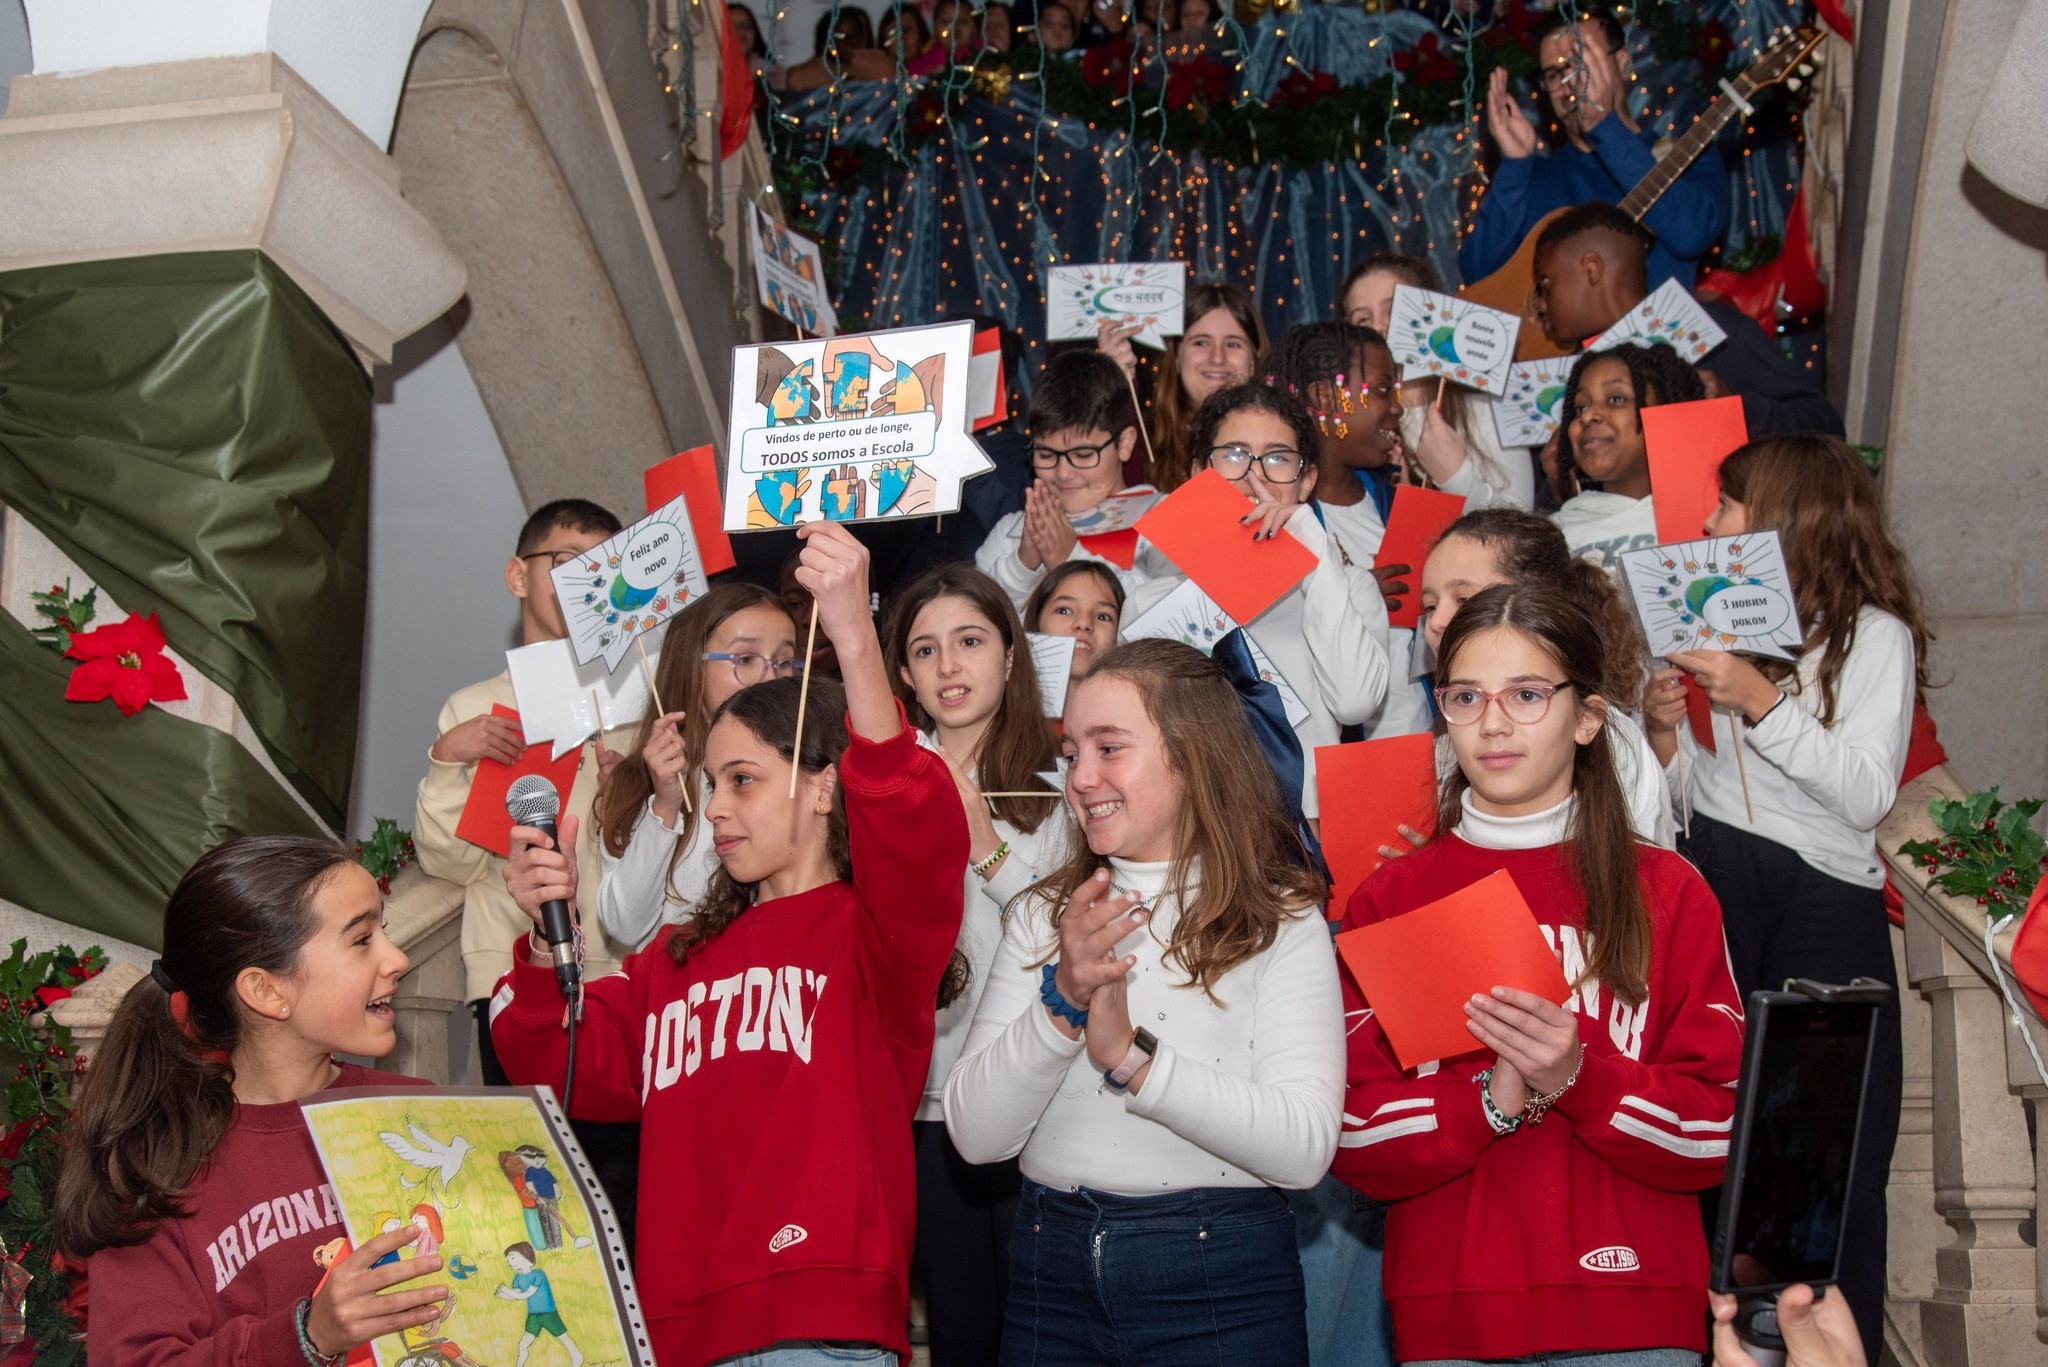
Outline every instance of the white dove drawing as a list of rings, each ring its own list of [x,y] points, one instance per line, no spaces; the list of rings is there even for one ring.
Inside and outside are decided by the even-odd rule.
[[[405,1162],[420,1170],[419,1180],[399,1179],[402,1186],[411,1189],[425,1186],[431,1204],[450,1209],[459,1208],[459,1201],[449,1196],[453,1183],[472,1147],[466,1138],[456,1135],[444,1144],[416,1124],[408,1119],[407,1125],[411,1140],[394,1131],[379,1132],[380,1140]]]

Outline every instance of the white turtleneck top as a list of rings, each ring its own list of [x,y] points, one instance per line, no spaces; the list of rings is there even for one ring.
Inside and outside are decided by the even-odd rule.
[[[1345,1082],[1345,1041],[1337,965],[1327,925],[1314,907],[1282,923],[1272,947],[1221,977],[1211,998],[1163,957],[1181,906],[1166,890],[1170,865],[1110,859],[1114,888],[1137,893],[1153,918],[1117,948],[1138,958],[1127,980],[1132,1024],[1156,1034],[1160,1048],[1139,1091],[1120,1095],[1108,1089],[1081,1040],[1062,1035],[1040,1001],[1041,964],[1058,948],[1046,898],[1028,897],[1009,917],[966,1044],[945,1085],[944,1113],[954,1143],[968,1162],[985,1163],[1019,1155],[1024,1175],[1049,1186],[1139,1196],[1206,1187],[1311,1187],[1326,1173],[1335,1150]],[[1198,868],[1190,874],[1189,897],[1200,880]]]
[[[1462,814],[1455,833],[1468,844],[1487,849],[1518,850],[1538,849],[1563,843],[1576,800],[1569,796],[1559,803],[1542,811],[1518,817],[1494,815],[1480,810],[1475,804],[1473,791],[1468,787],[1461,795]]]

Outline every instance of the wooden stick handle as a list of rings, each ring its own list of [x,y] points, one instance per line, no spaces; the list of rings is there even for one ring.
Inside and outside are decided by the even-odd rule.
[[[660,696],[654,672],[644,646],[644,633],[640,633],[635,638],[657,716],[666,715],[667,711]],[[681,784],[681,798],[685,812],[694,812],[688,791],[690,784],[688,766],[686,765]]]
[[[1746,762],[1743,752],[1741,716],[1732,709],[1730,713],[1731,731],[1733,735],[1739,776],[1744,796],[1746,817],[1750,825],[1754,826],[1754,816],[1746,774]]]
[[[817,626],[818,604],[814,596],[811,602],[809,623],[805,651],[803,658],[806,664],[800,687],[799,709],[792,755],[792,764],[788,795],[791,800],[795,798],[802,751],[802,739],[808,699],[808,688],[812,671],[807,665],[813,656]]]
[[[1130,371],[1123,371],[1129,391],[1133,399],[1133,412],[1137,419],[1137,428],[1146,451],[1147,461],[1146,467],[1148,480],[1155,474],[1156,458],[1144,419],[1143,408],[1136,389],[1134,378]]]

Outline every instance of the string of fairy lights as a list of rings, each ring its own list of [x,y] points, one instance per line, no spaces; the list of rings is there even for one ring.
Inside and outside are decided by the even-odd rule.
[[[1349,261],[1381,245],[1431,256],[1448,278],[1459,235],[1486,192],[1479,100],[1482,50],[1531,17],[1516,0],[1491,8],[1451,5],[1427,51],[1449,54],[1456,92],[1445,102],[1442,78],[1416,80],[1419,17],[1366,0],[1364,9],[1255,1],[1264,11],[1252,17],[1225,6],[1214,31],[1229,64],[1229,103],[1267,110],[1280,80],[1318,74],[1290,33],[1326,38],[1332,10],[1350,9],[1345,32],[1363,35],[1351,69],[1391,79],[1377,135],[1355,126],[1350,158],[1286,169],[1251,121],[1249,162],[1174,145],[1165,91],[1172,74],[1162,44],[1122,46],[1122,71],[1101,69],[1116,98],[1084,115],[1055,107],[1051,78],[1069,61],[1028,43],[1006,60],[945,58],[928,76],[910,76],[898,44],[889,80],[850,81],[840,54],[827,44],[825,87],[794,99],[762,82],[760,100],[784,210],[825,245],[842,317],[895,327],[969,310],[1002,318],[1030,341],[1041,302],[1039,271],[1067,260],[1186,259],[1194,276],[1252,283],[1272,323],[1316,316]],[[1639,10],[1615,9],[1638,63],[1631,112],[1666,133],[1679,131],[1714,89],[1698,75],[1707,62],[1672,46],[1694,41],[1706,52],[1705,25],[1721,25],[1729,59],[1747,60],[1799,9],[1799,0],[1638,0]],[[1755,112],[1744,117],[1735,174],[1747,203],[1738,204],[1732,246],[1765,252],[1799,177],[1797,119],[1780,145],[1760,146]],[[788,12],[782,0],[767,0],[763,35],[774,52]],[[834,32],[849,0],[833,0],[823,32]],[[1563,0],[1568,14],[1590,13],[1593,0]],[[683,76],[677,94],[687,113],[696,102]],[[686,30],[671,45],[691,69]],[[1318,215],[1326,249],[1311,248]],[[1318,123],[1315,109],[1300,110],[1304,127]],[[1420,121],[1448,104],[1438,124]],[[1127,29],[1136,0],[1123,0]]]

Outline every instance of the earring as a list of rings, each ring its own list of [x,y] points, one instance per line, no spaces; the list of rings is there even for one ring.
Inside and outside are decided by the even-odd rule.
[[[291,1012],[291,1008],[287,1005],[281,1009],[280,1019],[289,1019]]]

